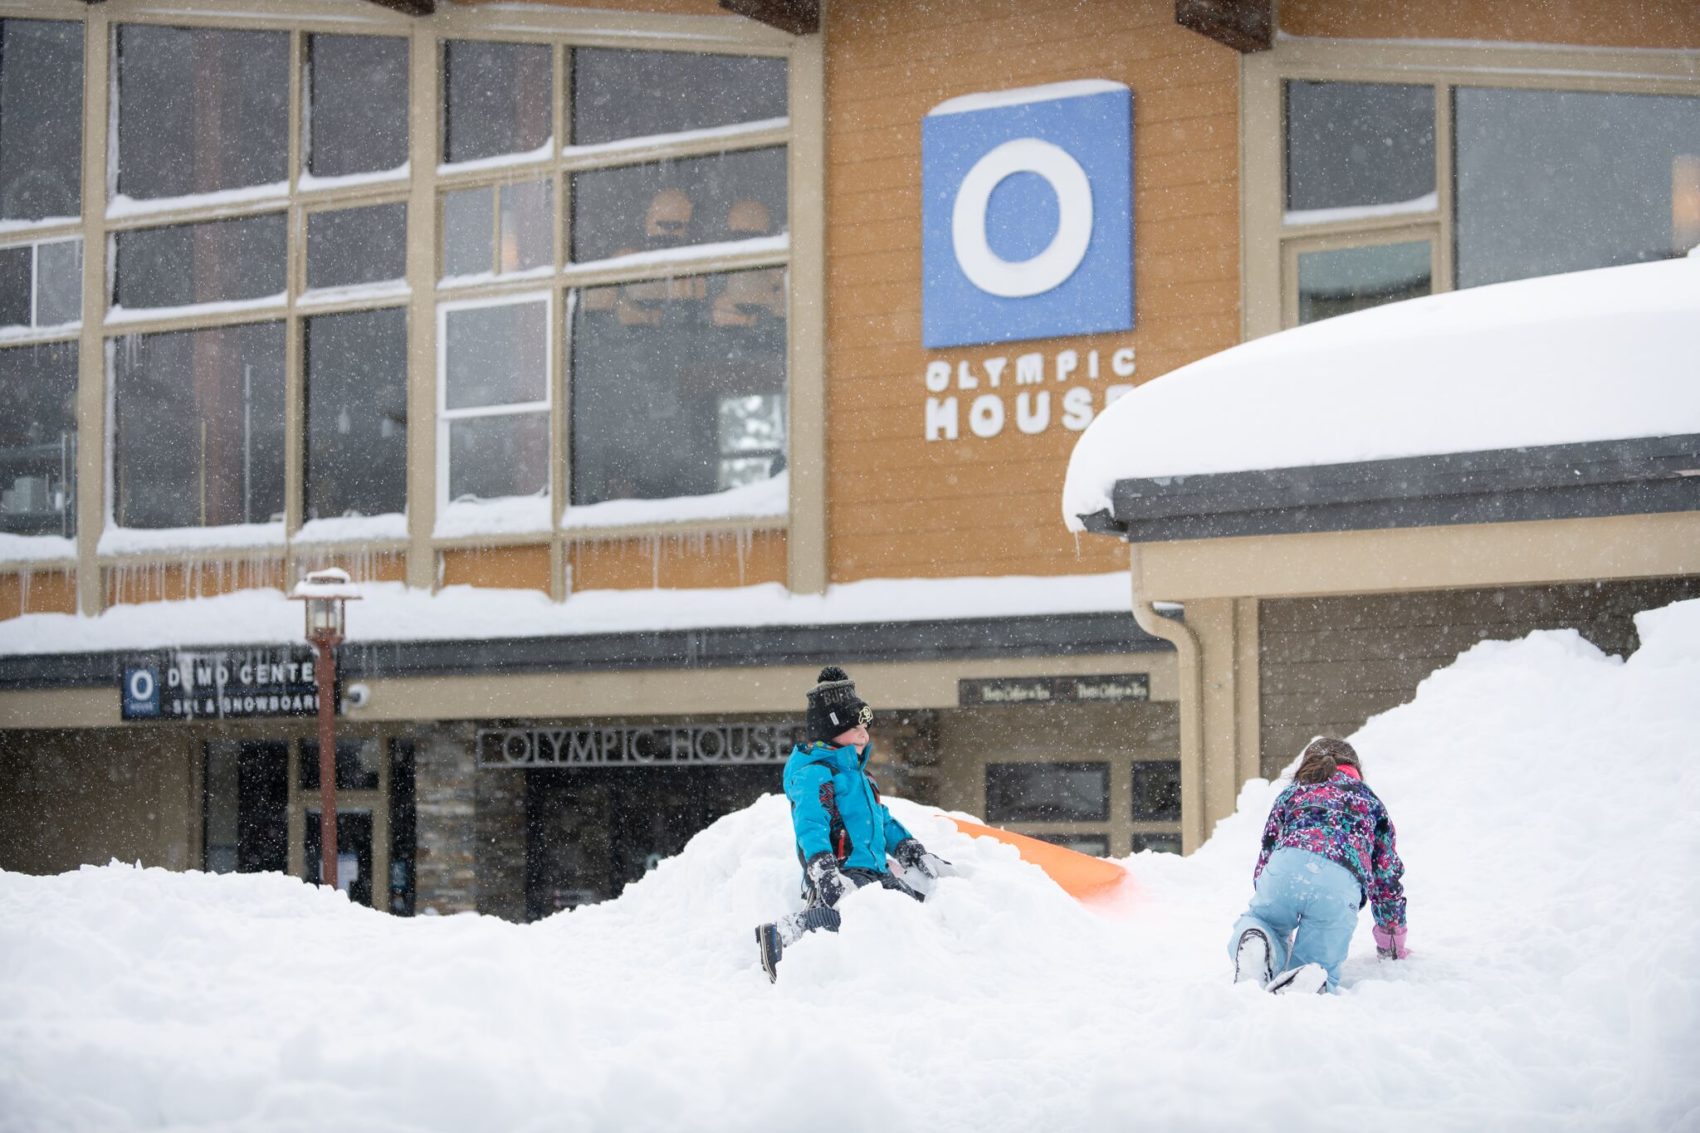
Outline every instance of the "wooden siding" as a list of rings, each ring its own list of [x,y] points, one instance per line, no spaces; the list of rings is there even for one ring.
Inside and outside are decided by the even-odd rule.
[[[1125,549],[1110,539],[1075,540],[1065,529],[1058,505],[1068,457],[1079,434],[1061,427],[1053,382],[1050,427],[1035,435],[1021,434],[1010,420],[996,438],[977,439],[966,428],[967,398],[960,395],[961,439],[926,442],[924,374],[929,361],[970,362],[1031,352],[1100,351],[1104,376],[1091,383],[1095,411],[1101,410],[1103,385],[1145,380],[1239,342],[1238,55],[1176,24],[1170,0],[1102,0],[1038,5],[1010,0],[945,0],[927,5],[846,1],[827,6],[828,561],[830,579],[1102,572],[1125,567]],[[1086,78],[1123,81],[1135,90],[1135,331],[1126,333],[931,351],[921,347],[920,131],[923,118],[937,103],[963,94]],[[1133,379],[1110,377],[1108,356],[1123,345],[1137,350]]]
[[[550,549],[546,544],[507,547],[447,549],[440,552],[441,584],[446,586],[462,584],[478,587],[506,589],[535,589],[548,593],[550,589]]]
[[[13,573],[0,574],[0,620],[10,619],[28,613],[75,613],[75,571],[55,568],[39,570],[19,570]]]
[[[660,535],[600,541],[581,541],[569,544],[567,552],[572,590],[607,589],[729,587],[786,581],[786,538],[783,532],[760,532],[749,534],[731,532],[676,536]]]
[[[1700,577],[1591,584],[1271,600],[1260,602],[1260,725],[1262,774],[1272,777],[1291,761],[1309,738],[1321,732],[1347,736],[1372,716],[1410,700],[1423,679],[1481,640],[1511,640],[1538,629],[1574,628],[1607,653],[1624,655],[1637,648],[1634,613],[1700,594]]]
[[[1388,39],[1478,40],[1517,43],[1567,44],[1622,48],[1700,48],[1700,5],[1691,0],[1517,0],[1505,3],[1482,3],[1478,0],[1426,0],[1421,4],[1404,0],[1281,0],[1276,12],[1281,32],[1292,36]]]

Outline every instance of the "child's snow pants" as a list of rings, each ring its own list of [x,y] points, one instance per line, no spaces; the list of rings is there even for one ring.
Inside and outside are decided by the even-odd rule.
[[[1337,989],[1339,968],[1346,955],[1362,901],[1362,889],[1351,871],[1324,857],[1298,848],[1284,847],[1274,851],[1259,876],[1248,911],[1236,922],[1228,946],[1230,958],[1234,956],[1241,936],[1247,928],[1259,928],[1270,942],[1272,970],[1275,974],[1310,963],[1320,964],[1326,971],[1329,990]]]

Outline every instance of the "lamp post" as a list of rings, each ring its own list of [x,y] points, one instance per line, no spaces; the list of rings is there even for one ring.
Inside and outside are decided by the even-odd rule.
[[[335,703],[336,649],[345,636],[345,601],[361,598],[346,572],[335,568],[311,572],[296,586],[289,598],[304,602],[306,637],[317,652],[316,677],[319,761],[321,865],[322,883],[334,889],[338,886],[338,858],[335,795]]]

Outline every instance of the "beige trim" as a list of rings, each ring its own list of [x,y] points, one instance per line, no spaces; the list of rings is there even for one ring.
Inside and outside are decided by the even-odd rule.
[[[411,588],[434,590],[440,573],[431,540],[436,518],[436,304],[435,285],[438,203],[434,172],[424,160],[413,160],[410,167],[407,251],[407,278],[409,283],[407,408],[408,422],[406,501],[409,537],[406,581]],[[423,20],[414,23],[410,52],[409,153],[436,155],[439,151],[439,50],[434,30]]]
[[[1428,242],[1430,252],[1431,294],[1443,290],[1439,276],[1441,253],[1440,223],[1432,219],[1414,224],[1402,219],[1399,223],[1351,229],[1335,225],[1319,226],[1331,231],[1313,235],[1308,227],[1304,236],[1290,236],[1281,242],[1282,273],[1282,328],[1299,326],[1300,306],[1299,277],[1299,257],[1306,254],[1407,243]]]
[[[1179,714],[1182,813],[1180,826],[1183,854],[1190,854],[1204,842],[1208,830],[1205,780],[1206,776],[1204,678],[1200,642],[1185,622],[1157,614],[1151,602],[1141,544],[1129,544],[1131,609],[1137,625],[1145,632],[1174,644]]]
[[[793,129],[787,124],[727,137],[708,136],[609,151],[582,153],[565,152],[560,158],[561,167],[570,173],[605,168],[651,163],[663,159],[675,159],[706,156],[778,147],[789,144]],[[554,135],[558,140],[566,136],[564,128]]]
[[[558,280],[570,288],[592,287],[621,282],[678,278],[768,267],[785,267],[793,252],[786,250],[774,251],[762,248],[747,250],[731,250],[698,258],[630,266],[604,266],[608,261],[588,261],[581,265],[565,266]]]
[[[1259,599],[1243,598],[1234,602],[1236,654],[1235,658],[1236,700],[1234,710],[1237,730],[1235,750],[1236,786],[1261,774],[1260,718],[1261,714],[1261,644]]]
[[[1247,341],[1282,329],[1280,236],[1284,198],[1281,80],[1276,51],[1241,56],[1240,126],[1242,334]]]
[[[1276,597],[1518,585],[1700,574],[1700,511],[1596,518],[1245,537],[1142,544],[1145,592],[1155,600],[1191,601],[1196,599],[1245,596]]]
[[[79,728],[115,727],[120,725],[120,691],[116,684],[109,687],[66,689],[45,689],[0,692],[0,729]],[[151,730],[155,725],[142,725]]]
[[[103,323],[107,293],[107,238],[104,221],[107,198],[107,121],[109,113],[109,11],[103,6],[88,9],[84,27],[84,85],[82,127],[82,232],[83,238],[82,323],[79,337],[77,411],[77,609],[89,617],[102,611],[106,599],[96,552],[109,508],[107,436],[108,382]]]
[[[788,98],[792,135],[789,157],[789,212],[791,247],[789,283],[788,440],[790,479],[790,524],[787,551],[789,589],[795,593],[823,593],[828,585],[826,386],[826,309],[827,305],[825,229],[826,147],[824,34],[799,38],[791,55]]]

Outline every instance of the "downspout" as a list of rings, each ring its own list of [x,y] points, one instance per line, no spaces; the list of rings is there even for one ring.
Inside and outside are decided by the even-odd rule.
[[[1182,852],[1190,854],[1203,843],[1205,831],[1203,800],[1204,761],[1202,656],[1197,638],[1181,619],[1158,614],[1150,599],[1142,595],[1143,580],[1140,544],[1129,543],[1132,613],[1138,626],[1146,633],[1169,642],[1175,647],[1177,659],[1179,731],[1180,735]]]

